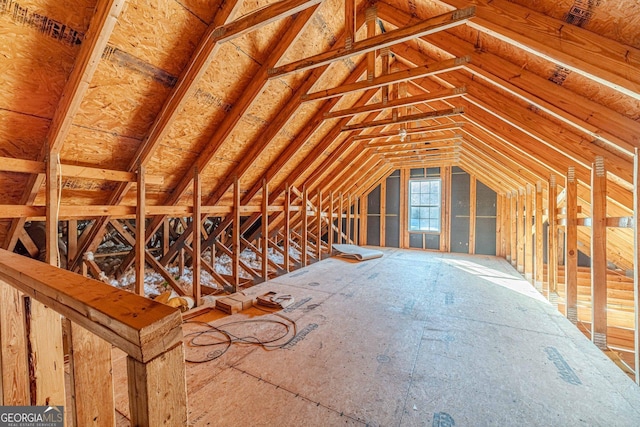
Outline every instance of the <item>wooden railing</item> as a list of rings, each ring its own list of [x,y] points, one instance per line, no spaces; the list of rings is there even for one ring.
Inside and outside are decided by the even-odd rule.
[[[3,405],[46,405],[65,406],[69,425],[86,426],[115,425],[115,410],[111,361],[112,345],[126,352],[130,419],[132,426],[187,425],[187,404],[184,353],[182,341],[181,317],[178,310],[106,284],[47,264],[0,249],[0,398]],[[65,384],[65,354],[63,347],[67,348],[70,376],[67,390]],[[66,332],[63,346],[62,324]]]

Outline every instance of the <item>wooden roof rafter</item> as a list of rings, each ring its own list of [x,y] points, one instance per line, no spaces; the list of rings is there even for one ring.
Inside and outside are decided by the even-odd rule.
[[[238,10],[241,3],[236,0],[232,0],[224,3],[205,32],[199,44],[182,73],[176,85],[172,90],[150,128],[144,140],[129,163],[127,171],[132,172],[145,165],[149,162],[160,141],[166,134],[170,125],[174,120],[185,100],[194,89],[195,84],[203,74],[212,59],[212,55],[218,47],[217,43],[212,41],[211,36],[215,29],[229,22]],[[70,270],[76,270],[79,266],[82,254],[89,250],[93,250],[99,243],[102,235],[109,221],[108,216],[96,220],[91,229],[84,233],[78,245],[78,257],[69,261]],[[118,205],[131,187],[130,182],[118,186],[111,194],[109,204]]]
[[[351,116],[363,113],[378,111],[405,106],[413,105],[421,103],[425,103],[458,97],[463,95],[466,91],[466,87],[458,87],[460,88],[446,89],[421,95],[405,97],[396,99],[386,102],[370,104],[360,107],[355,107],[329,112],[324,115],[325,119],[337,118]]]
[[[427,65],[420,66],[407,70],[400,71],[375,77],[371,81],[365,80],[356,82],[349,84],[302,95],[302,100],[306,102],[339,96],[358,91],[381,87],[414,79],[425,77],[456,70],[461,68],[470,61],[471,57],[467,55],[459,58],[454,58]]]
[[[244,112],[249,106],[261,88],[266,82],[266,74],[269,68],[277,62],[297,36],[313,13],[313,9],[308,9],[305,15],[296,21],[295,32],[291,27],[280,40],[276,48],[272,50],[269,58],[261,67],[257,78],[252,79],[252,87],[244,91],[242,101],[235,104],[231,112],[217,128],[210,142],[198,158],[198,166],[200,170],[204,169],[211,161]],[[296,93],[292,98],[294,102],[288,103],[284,109],[280,110],[269,126],[250,147],[251,153],[243,157],[242,164],[238,166],[235,176],[229,176],[207,196],[207,204],[215,204],[220,200],[229,188],[236,176],[241,177],[250,167],[258,156],[292,116],[300,105],[299,98],[310,89],[328,68],[328,66],[313,70],[298,89]],[[189,173],[183,177],[178,185],[173,191],[168,202],[175,203],[181,197],[188,187],[192,178]],[[177,247],[191,240],[192,230],[190,226],[173,245]],[[148,228],[147,241],[162,223],[163,218],[155,218]],[[227,226],[231,218],[226,218],[216,229],[212,234],[219,234]],[[133,257],[129,254],[121,264],[120,273],[132,263]],[[175,251],[170,251],[160,262],[166,262],[170,257],[175,256]],[[252,193],[256,193],[260,190],[255,184]],[[246,194],[240,203],[248,202]],[[345,36],[343,35],[338,42]]]
[[[404,116],[393,117],[381,120],[368,122],[362,122],[350,125],[343,126],[342,130],[345,131],[359,130],[368,128],[388,126],[388,125],[414,122],[423,120],[427,120],[460,115],[464,113],[464,108],[457,107],[454,108],[432,111],[424,113],[413,114]]]
[[[610,145],[620,143],[618,148],[629,152],[628,144],[634,145],[640,143],[640,123],[624,116],[602,105],[535,74],[523,67],[485,50],[475,50],[472,62],[464,67],[471,73],[489,81],[503,90],[521,98],[554,117],[597,139],[601,139]],[[467,54],[475,45],[446,32],[438,32],[422,40],[436,47],[447,51],[452,56]],[[407,13],[383,2],[378,2],[378,8],[383,19],[397,26],[408,25],[419,20]]]
[[[45,161],[51,156],[58,155],[80,106],[81,101],[89,87],[90,82],[98,66],[102,53],[113,30],[119,15],[124,7],[126,1],[110,0],[100,0],[96,5],[95,11],[72,70],[67,80],[50,125],[45,144],[44,143],[38,157],[38,161]],[[39,173],[30,178],[26,185],[21,204],[26,205],[32,204],[45,179],[44,173]],[[12,251],[27,218],[13,220],[2,247]]]
[[[519,5],[503,0],[472,0],[476,8],[476,16],[467,24],[472,27],[535,55],[580,74],[590,79],[633,98],[640,100],[640,50],[617,42],[579,27],[571,25]],[[435,0],[439,4],[452,8],[469,5],[468,0]]]
[[[457,10],[424,20],[419,23],[399,29],[391,31],[353,43],[350,49],[342,48],[320,54],[271,69],[269,73],[269,78],[275,78],[296,71],[302,71],[329,64],[335,61],[378,50],[416,38],[447,29],[466,23],[475,13],[474,8],[462,8]]]
[[[223,31],[219,30],[234,16],[242,2],[225,2],[225,6],[216,16],[206,31],[177,84],[157,117],[144,143],[133,158],[138,162],[147,163],[158,145],[179,113],[182,105],[194,89],[196,84],[205,72],[219,46],[214,36],[215,32],[224,33],[224,41],[258,27],[269,21],[289,16],[303,8],[304,10],[294,19],[294,23],[279,41],[271,56],[273,63],[283,55],[313,14],[319,2],[297,0],[278,3],[250,14],[238,20],[242,25],[231,26],[232,32],[227,28]],[[200,171],[204,169],[223,140],[231,131],[244,112],[258,94],[264,83],[264,79],[255,79],[253,90],[247,89],[217,130],[214,137],[220,138],[218,144],[208,144],[207,153],[199,157],[197,166]],[[184,193],[193,180],[193,174],[189,171],[180,181],[164,204],[175,204]],[[105,218],[92,231],[83,242],[81,253],[95,245],[101,234],[100,228]],[[147,242],[165,218],[156,218],[147,229]],[[127,187],[120,187],[112,198],[114,204],[119,202],[127,191]],[[261,69],[265,74],[270,63],[268,59],[265,65]],[[136,167],[132,161],[130,168]]]

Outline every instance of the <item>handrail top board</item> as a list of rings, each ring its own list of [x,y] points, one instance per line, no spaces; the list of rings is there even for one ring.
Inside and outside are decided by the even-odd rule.
[[[117,346],[138,361],[145,363],[175,346],[182,341],[181,316],[179,310],[90,278],[85,277],[0,248],[0,278],[35,299],[105,340]]]

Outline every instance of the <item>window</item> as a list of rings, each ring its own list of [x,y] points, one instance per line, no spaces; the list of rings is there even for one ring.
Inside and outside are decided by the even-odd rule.
[[[410,201],[409,224],[409,231],[432,232],[440,232],[441,190],[441,179],[423,179],[421,180],[411,180],[409,183],[409,197]]]

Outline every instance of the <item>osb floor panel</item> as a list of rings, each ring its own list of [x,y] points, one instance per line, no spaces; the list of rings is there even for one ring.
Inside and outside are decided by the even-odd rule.
[[[190,424],[197,426],[321,426],[346,425],[391,426],[549,426],[640,425],[640,389],[527,283],[505,260],[498,258],[391,249],[383,249],[384,257],[359,263],[331,258],[248,289],[254,296],[270,290],[292,294],[297,303],[283,314],[296,321],[299,338],[285,348],[269,351],[253,346],[235,345],[215,361],[187,365]],[[242,319],[278,318],[252,308],[230,317],[216,312],[201,315],[198,319],[219,324]],[[115,387],[119,412],[128,416],[125,387]],[[261,326],[243,323],[232,330],[240,336],[252,335]],[[126,384],[122,376],[123,358],[115,359],[116,384]],[[187,347],[187,356],[204,355]],[[185,333],[195,327],[185,324]],[[263,335],[275,331],[262,328]]]

